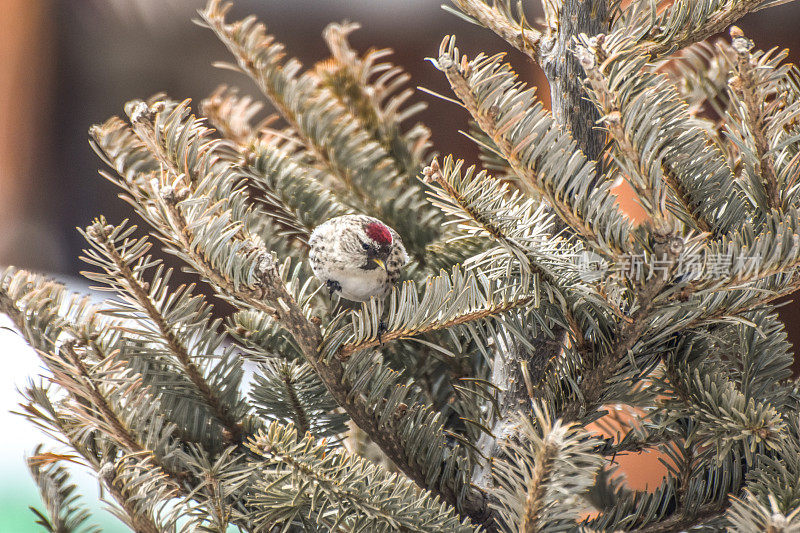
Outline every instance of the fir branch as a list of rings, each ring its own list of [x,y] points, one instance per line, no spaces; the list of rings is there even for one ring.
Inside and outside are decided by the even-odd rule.
[[[257,202],[251,195],[249,174],[239,167],[241,157],[231,151],[227,141],[212,137],[213,131],[192,115],[187,101],[179,103],[155,97],[148,103],[136,100],[125,105],[134,127],[129,127],[115,118],[92,128],[93,146],[97,152],[123,179],[119,180],[101,172],[105,177],[123,188],[127,193],[121,196],[128,202],[146,219],[153,216],[149,210],[156,208],[156,201],[152,195],[152,181],[165,171],[173,175],[183,188],[190,181],[196,189],[207,191],[210,200],[224,198],[239,211],[254,209],[264,216],[251,217],[249,229],[265,239],[272,249],[289,254],[296,251],[282,236],[284,226],[302,234],[305,220],[298,217],[291,204],[285,205],[281,196],[271,195],[268,203]],[[212,176],[219,177],[225,187],[220,186]],[[209,179],[198,182],[201,175]],[[321,198],[317,204],[325,205]],[[146,150],[156,150],[155,155]],[[256,177],[252,182],[260,182]]]
[[[779,209],[782,205],[779,192],[774,160],[770,153],[770,146],[766,137],[767,129],[765,122],[765,113],[762,109],[767,105],[766,96],[759,89],[755,73],[757,66],[753,64],[751,52],[754,45],[740,33],[732,31],[733,40],[732,47],[737,55],[733,74],[738,77],[730,82],[733,90],[738,93],[746,111],[746,126],[752,134],[756,155],[756,173],[762,177],[767,200],[767,207],[773,209]]]
[[[124,388],[111,385],[127,373],[119,336],[107,327],[113,325],[97,319],[97,311],[83,299],[68,295],[62,285],[40,279],[23,271],[12,270],[5,271],[0,284],[0,308],[18,321],[15,325],[53,374],[52,381],[68,392],[73,399],[69,408],[76,419],[87,426],[98,428],[130,453],[140,457],[142,461],[149,464],[154,474],[163,484],[163,493],[177,494],[182,484],[182,475],[165,465],[148,439],[158,439],[163,453],[171,449],[166,441],[171,429],[155,416],[158,406],[137,381],[128,382]],[[31,326],[40,321],[48,325],[48,333]],[[123,408],[117,401],[121,394],[125,396],[127,402]],[[144,436],[135,428],[145,428]]]
[[[62,441],[83,457],[87,464],[98,476],[120,507],[111,511],[135,531],[145,533],[162,533],[166,527],[166,523],[157,523],[149,509],[143,509],[135,500],[130,485],[123,485],[117,481],[111,462],[115,453],[114,449],[109,450],[111,441],[96,430],[84,431],[77,419],[72,418],[59,407],[50,400],[49,388],[31,385],[22,393],[27,403],[21,404],[24,416],[36,426],[57,440]]]
[[[720,463],[736,447],[741,449],[747,464],[755,464],[755,449],[779,450],[783,444],[787,422],[780,412],[785,396],[779,380],[788,376],[788,372],[781,373],[781,367],[771,350],[743,339],[742,327],[755,330],[762,324],[767,331],[770,327],[770,317],[764,313],[750,313],[748,317],[754,326],[737,326],[736,336],[729,337],[739,353],[730,353],[730,347],[725,343],[726,333],[723,326],[718,326],[707,333],[701,332],[684,335],[675,348],[666,354],[665,361],[666,376],[661,385],[664,395],[663,406],[667,420],[680,420],[689,409],[694,421],[686,438],[688,448],[706,453],[714,452],[716,461]],[[702,360],[709,353],[720,352],[726,356],[717,364]],[[768,379],[771,387],[758,386],[759,379]],[[764,376],[753,376],[752,369],[759,366]],[[721,364],[730,367],[731,371],[719,371]],[[779,346],[782,339],[778,336],[770,341],[775,343]],[[744,373],[740,370],[738,362],[744,366]]]
[[[320,143],[311,137],[306,125],[302,124],[300,115],[287,100],[286,86],[292,84],[297,91],[315,92],[314,80],[307,76],[298,81],[296,76],[301,66],[295,59],[283,65],[283,45],[276,42],[273,37],[266,34],[264,26],[256,22],[254,16],[232,24],[226,23],[225,18],[233,4],[219,0],[212,0],[199,12],[204,24],[215,32],[222,42],[228,47],[239,63],[239,68],[253,79],[294,132],[298,134],[306,149],[310,151],[318,161],[325,165],[336,175],[343,170],[337,167]]]
[[[218,533],[226,533],[235,524],[239,529],[250,532],[254,531],[250,514],[252,510],[247,508],[244,496],[252,485],[254,465],[251,461],[244,462],[236,446],[230,446],[221,453],[210,454],[199,448],[193,448],[185,463],[198,481],[193,494],[197,503],[193,516],[197,530]]]
[[[34,508],[30,508],[38,518],[37,523],[47,531],[53,533],[97,533],[102,531],[97,527],[86,523],[90,518],[89,512],[80,505],[80,497],[76,492],[77,486],[69,483],[69,473],[66,468],[46,457],[49,454],[43,454],[41,445],[36,448],[32,457],[27,460],[29,470],[37,485],[46,509],[46,515]]]
[[[187,476],[168,464],[152,447],[150,442],[154,436],[167,442],[172,429],[156,419],[157,415],[146,412],[156,410],[146,407],[144,412],[136,412],[132,409],[127,412],[114,404],[110,396],[102,387],[104,380],[95,377],[76,350],[76,346],[88,347],[86,338],[82,341],[69,341],[63,348],[67,361],[73,366],[62,370],[55,356],[42,357],[53,373],[53,380],[76,398],[89,405],[72,408],[79,421],[96,427],[120,445],[128,453],[137,458],[138,463],[128,474],[128,479],[122,481],[123,493],[137,482],[151,484],[155,482],[159,484],[158,494],[149,493],[152,502],[166,502],[184,493],[184,486]],[[124,393],[134,406],[148,402],[137,382],[125,386]],[[89,340],[100,361],[113,362],[114,356]],[[144,432],[136,431],[133,424],[140,424],[147,428]],[[144,471],[144,480],[136,479],[142,477],[135,470]],[[139,419],[125,420],[125,414]],[[74,375],[67,377],[68,371],[76,371]],[[176,443],[168,443],[168,447],[177,447]]]
[[[726,520],[732,530],[742,531],[791,532],[800,529],[800,508],[796,507],[785,511],[781,509],[785,505],[776,496],[769,494],[768,503],[760,501],[747,490],[743,498],[731,497],[732,502],[726,513]]]
[[[102,429],[132,453],[137,454],[143,453],[145,449],[136,438],[132,430],[117,415],[103,391],[98,380],[94,379],[76,351],[77,341],[71,341],[61,348],[67,361],[76,372],[71,378],[66,377],[66,372],[57,366],[51,366],[55,381],[78,398],[85,399],[92,409],[96,409],[100,415],[96,417],[84,411],[87,421],[96,421]],[[56,362],[50,356],[46,361]]]
[[[395,431],[389,431],[380,423],[395,407],[390,401],[383,410],[353,394],[354,382],[336,357],[322,362],[317,351],[322,339],[318,326],[312,323],[287,290],[272,257],[258,240],[249,235],[246,229],[254,226],[253,213],[242,207],[242,195],[231,186],[237,175],[225,164],[215,168],[201,181],[188,184],[169,170],[130,193],[142,197],[143,202],[137,202],[139,212],[160,234],[169,251],[180,257],[212,284],[221,296],[239,307],[253,309],[272,315],[293,337],[298,346],[337,402],[403,472],[420,485],[435,490],[447,500],[479,523],[487,519],[484,495],[477,490],[465,491],[463,473],[446,465],[467,455],[464,449],[455,449],[445,462],[446,438],[441,423],[428,406],[422,407],[414,417],[399,417],[391,424]],[[407,390],[392,373],[379,373],[383,380],[373,389],[382,393]],[[180,128],[168,121],[163,123],[166,131],[181,132]],[[153,120],[150,112],[133,113],[140,120]],[[212,152],[204,152],[211,162],[218,160]],[[183,146],[185,151],[196,153],[197,147]],[[418,464],[420,453],[427,458],[423,464]],[[425,432],[426,439],[418,439],[418,431]],[[181,120],[186,114],[177,114],[175,120]],[[161,121],[157,113],[154,120]],[[349,369],[358,365],[348,364]]]
[[[735,370],[734,376],[740,387],[741,392],[748,401],[752,398],[758,401],[767,401],[782,412],[788,401],[789,393],[785,384],[791,377],[794,358],[791,345],[788,341],[786,329],[775,309],[768,309],[751,313],[747,316],[757,327],[741,324],[735,328],[735,336],[727,346],[733,353],[730,358]]]
[[[459,54],[452,38],[448,37],[442,43],[436,64],[446,75],[453,90],[478,124],[492,139],[514,170],[522,187],[534,190],[547,200],[557,215],[589,245],[605,256],[623,255],[629,244],[630,226],[613,202],[613,195],[609,194],[610,182],[603,180],[596,184],[595,164],[580,152],[575,141],[556,124],[540,103],[532,104],[533,90],[524,90],[508,65],[500,63],[500,56],[488,57],[480,55],[470,62]]]
[[[748,13],[767,7],[777,6],[792,0],[676,0],[656,14],[654,5],[646,2],[632,2],[613,26],[613,30],[621,35],[635,35],[642,48],[654,59],[662,57],[704,40],[723,31],[730,25]]]
[[[245,283],[228,275],[225,271],[208,259],[204,253],[198,249],[198,243],[204,240],[200,230],[203,226],[196,224],[190,225],[185,215],[178,207],[180,202],[187,200],[188,191],[182,189],[177,195],[171,187],[163,187],[160,192],[167,220],[173,231],[173,237],[194,268],[222,293],[235,298],[252,308],[272,316],[278,316],[277,310],[263,300],[263,293],[255,282]],[[253,242],[244,240],[239,242],[241,249],[245,250],[249,259],[259,271],[250,273],[254,280],[260,275],[269,276],[273,273],[274,259],[263,250],[256,248]],[[228,229],[228,233],[238,233],[235,226]]]
[[[274,302],[276,318],[292,335],[306,358],[337,402],[402,471],[421,486],[428,487],[440,494],[450,503],[480,521],[484,513],[481,509],[480,499],[475,503],[475,496],[471,496],[459,504],[461,496],[450,487],[447,478],[439,480],[433,486],[429,480],[429,473],[417,467],[415,458],[413,463],[407,449],[409,443],[406,436],[389,431],[381,424],[377,424],[372,414],[365,404],[352,396],[351,381],[338,358],[321,359],[317,349],[322,345],[323,338],[317,326],[311,323],[279,280],[277,273],[269,273],[274,267],[258,272],[262,280],[259,284],[263,300],[259,300],[259,307],[264,307],[263,301]],[[443,439],[444,435],[434,419],[426,422],[433,430],[432,439]],[[249,305],[250,297],[245,291],[241,297],[238,290],[227,294]],[[422,446],[432,446],[431,442],[421,441]],[[268,264],[261,261],[261,265]]]
[[[604,115],[603,120],[621,150],[615,161],[642,198],[644,207],[654,219],[654,230],[658,233],[669,233],[675,224],[665,212],[666,208],[691,228],[703,231],[712,230],[718,235],[728,232],[748,216],[751,205],[725,162],[723,154],[705,131],[689,120],[689,110],[665,75],[654,73],[647,63],[647,56],[631,48],[630,39],[599,36],[595,40],[584,39],[579,43],[578,56],[588,75],[589,92]]]
[[[202,180],[205,164],[214,163],[207,155],[213,148],[217,141],[211,138],[212,130],[204,126],[200,120],[195,120],[193,115],[185,119],[190,112],[188,99],[178,103],[167,100],[156,99],[149,105],[144,102],[134,100],[126,104],[126,111],[130,118],[132,129],[144,146],[161,166],[177,176],[186,176],[192,183]],[[189,154],[182,150],[184,144],[171,144],[170,139],[175,137],[178,132],[170,129],[176,127],[181,128],[182,143],[197,150]]]
[[[543,33],[529,25],[520,8],[517,21],[512,13],[512,2],[508,0],[452,0],[453,4],[463,13],[462,17],[469,21],[488,28],[506,41],[518,50],[529,56],[533,61],[538,61],[541,42],[545,37]]]
[[[758,401],[742,393],[734,382],[726,379],[723,374],[706,370],[701,377],[700,370],[688,375],[681,371],[680,382],[674,385],[685,387],[686,401],[694,411],[694,419],[699,427],[693,434],[698,445],[713,444],[719,457],[723,456],[735,443],[743,443],[746,460],[754,461],[753,453],[757,445],[772,449],[778,449],[785,432],[785,422],[776,408],[766,401]]]
[[[311,366],[307,362],[279,360],[284,355],[278,352],[277,357],[265,360],[260,363],[250,394],[256,409],[266,419],[276,419],[286,424],[292,424],[297,430],[300,438],[309,432],[318,438],[323,437],[331,439],[332,444],[338,442],[338,436],[346,431],[346,415],[338,411],[338,405],[319,379]]]
[[[655,227],[662,231],[674,225],[671,214],[666,209],[666,191],[663,187],[664,177],[660,167],[660,161],[644,160],[638,144],[646,144],[648,153],[653,153],[657,157],[664,148],[650,146],[652,142],[652,136],[642,136],[637,127],[640,124],[622,112],[620,99],[624,97],[635,99],[638,93],[627,94],[624,89],[611,90],[608,81],[598,67],[595,58],[579,53],[579,59],[586,72],[588,84],[592,89],[599,110],[603,116],[601,120],[605,125],[617,149],[614,159],[620,167],[626,179],[638,196],[639,202],[652,218]],[[662,116],[652,120],[655,128],[663,134],[664,122]],[[688,214],[692,212],[685,197],[678,196]],[[669,135],[663,135],[663,139],[668,139]],[[597,59],[602,62],[602,57]]]
[[[26,273],[9,271],[1,281],[0,302],[6,301],[23,311],[21,330],[53,374],[50,381],[69,394],[58,403],[65,414],[58,414],[46,397],[37,399],[39,404],[45,403],[44,411],[35,408],[26,412],[38,419],[40,425],[60,432],[69,444],[86,457],[123,509],[116,514],[142,531],[164,531],[187,511],[187,499],[203,496],[197,487],[198,482],[187,465],[183,447],[186,442],[175,439],[175,429],[159,412],[165,407],[144,387],[141,379],[130,370],[132,352],[142,345],[120,334],[121,322],[108,319],[82,299],[68,295],[62,286],[45,281]],[[35,327],[38,321],[47,325],[46,330]],[[69,424],[60,420],[69,417]]]
[[[779,452],[774,457],[765,454],[760,456],[755,467],[749,473],[749,478],[745,492],[751,506],[756,505],[770,508],[773,512],[788,515],[796,514],[796,510],[800,505],[800,492],[797,485],[793,480],[797,477],[800,465],[800,447],[796,438],[797,434],[797,426],[796,405],[792,405],[785,411],[789,424],[789,433],[791,437],[782,442]],[[737,515],[737,503],[734,499],[734,509],[729,510],[729,515]],[[796,382],[792,387],[796,394],[797,386]]]
[[[670,531],[677,527],[687,528],[712,521],[723,513],[729,504],[729,496],[738,492],[762,458],[772,456],[765,450],[773,449],[778,453],[785,453],[785,432],[775,433],[755,421],[770,411],[771,422],[784,423],[775,413],[784,398],[780,391],[775,395],[775,379],[771,376],[772,348],[762,348],[746,341],[741,347],[743,327],[755,332],[763,323],[765,331],[773,331],[767,314],[752,313],[748,317],[752,325],[715,325],[711,329],[683,335],[666,354],[663,375],[655,380],[665,411],[656,410],[650,413],[648,427],[670,429],[677,438],[673,445],[661,448],[667,455],[665,462],[669,470],[668,483],[657,491],[658,498],[637,495],[621,496],[626,503],[618,501],[595,524],[605,528],[622,526],[633,531]],[[745,367],[761,367],[765,373],[764,379],[772,385],[766,389],[755,384],[751,372],[737,371],[739,359]],[[736,413],[719,426],[715,413]],[[762,390],[763,396],[742,393],[739,389],[751,391]],[[779,337],[773,341],[765,338],[766,343],[781,342]],[[748,353],[731,353],[731,349]]]
[[[233,230],[233,249],[253,248],[243,237],[245,230],[258,235],[273,250],[291,255],[292,249],[277,229],[285,221],[279,216],[275,216],[252,201],[247,188],[246,176],[225,151],[222,140],[210,138],[213,132],[192,114],[187,101],[179,103],[168,100],[154,99],[151,104],[135,100],[126,105],[137,139],[131,144],[148,146],[158,152],[152,157],[170,162],[165,167],[162,163],[155,172],[139,173],[126,167],[127,159],[119,156],[113,160],[118,173],[127,179],[121,181],[105,176],[129,193],[124,197],[145,220],[159,220],[152,226],[166,238],[163,228],[169,227],[168,215],[164,211],[156,192],[161,186],[154,186],[155,182],[167,180],[179,194],[190,188],[202,196],[209,207],[220,201],[230,208],[224,215],[207,220],[209,227],[206,231],[215,231],[224,226],[226,230]],[[115,143],[115,134],[99,127],[96,131],[97,143],[103,152],[124,154],[131,149],[126,143],[119,148]],[[231,218],[246,219],[247,224],[244,228],[231,223]],[[130,138],[122,137],[122,142],[131,143]],[[245,217],[244,213],[254,211],[253,215]],[[131,170],[135,173],[129,179]],[[179,254],[180,249],[173,251]]]
[[[204,24],[212,30],[236,58],[240,70],[252,78],[281,115],[302,144],[307,154],[321,170],[323,183],[338,191],[337,197],[345,204],[383,220],[405,237],[406,247],[420,264],[424,264],[424,246],[437,235],[437,225],[427,223],[439,213],[427,206],[418,187],[405,182],[395,168],[386,150],[359,127],[359,120],[338,102],[328,89],[321,87],[319,78],[312,72],[300,73],[301,66],[297,60],[283,61],[283,46],[266,33],[265,27],[252,17],[229,24],[224,18],[231,5],[217,0],[209,0],[207,7],[199,12]]]
[[[558,452],[557,446],[547,442],[542,449],[538,450],[534,463],[534,469],[528,482],[527,493],[522,515],[522,522],[519,530],[527,532],[535,532],[542,529],[538,526],[544,505],[544,500],[546,493],[546,484],[549,480],[551,474],[550,470]]]
[[[273,316],[250,308],[237,311],[230,315],[226,324],[226,328],[230,336],[235,339],[243,351],[242,355],[256,363],[260,363],[277,358],[289,361],[303,360],[302,350],[298,347],[289,333],[280,326]],[[295,297],[296,302],[301,299]]]
[[[117,117],[112,117],[103,123],[94,125],[90,128],[90,144],[95,152],[107,166],[113,169],[119,174],[121,179],[132,186],[141,181],[141,177],[159,170],[159,164],[149,151],[127,124]]]
[[[123,298],[140,310],[153,322],[169,350],[173,354],[205,405],[226,431],[225,440],[234,443],[242,442],[244,430],[240,418],[231,411],[229,403],[219,396],[216,385],[212,386],[196,365],[187,342],[180,338],[175,328],[179,323],[182,327],[181,336],[185,339],[195,338],[211,347],[220,343],[221,339],[208,338],[207,330],[214,330],[208,315],[209,309],[202,305],[193,312],[192,297],[190,292],[181,292],[178,298],[173,293],[174,303],[166,298],[167,286],[158,272],[147,288],[143,276],[145,270],[156,263],[150,256],[145,256],[149,246],[146,240],[135,240],[128,237],[134,227],[126,228],[124,224],[117,227],[109,226],[102,217],[85,230],[84,234],[95,251],[87,251],[87,261],[104,269],[106,274],[83,273],[88,277],[124,291]],[[163,313],[165,302],[172,303],[165,310],[185,308],[185,315],[179,318],[172,313],[169,319]],[[204,348],[198,344],[194,348]]]
[[[299,241],[305,249],[311,233],[315,227],[329,219],[347,213],[348,209],[337,201],[328,189],[312,178],[318,171],[302,162],[293,151],[291,146],[272,143],[257,142],[248,150],[240,166],[252,187],[260,193],[259,199],[269,215],[281,229],[280,234]]]
[[[602,462],[600,457],[591,452],[597,441],[587,438],[576,425],[564,425],[559,421],[553,422],[540,405],[534,403],[532,419],[523,419],[518,422],[517,429],[500,443],[506,455],[494,460],[493,475],[497,484],[496,494],[498,501],[494,506],[499,512],[504,531],[536,532],[553,531],[567,531],[574,527],[580,510],[576,500],[579,495],[590,487]]]
[[[603,345],[587,346],[580,352],[579,374],[583,377],[578,387],[577,399],[568,402],[560,413],[561,418],[566,421],[571,421],[593,413],[596,408],[600,406],[607,388],[607,381],[619,370],[619,366],[650,326],[651,314],[658,308],[657,297],[668,286],[671,274],[637,281],[634,290],[636,301],[635,310],[630,316],[619,320]],[[663,261],[668,272],[675,270],[682,247],[676,248],[674,239],[662,237],[656,240],[654,247],[654,256]]]
[[[337,353],[337,358],[346,359],[355,352],[375,347],[384,342],[408,338],[424,333],[446,329],[467,323],[481,320],[501,314],[522,305],[530,304],[534,299],[530,297],[513,302],[509,302],[499,305],[465,314],[452,319],[434,324],[429,324],[422,328],[415,330],[391,331],[382,335],[380,340],[374,339],[359,343],[352,343],[343,345]]]
[[[646,292],[641,295],[642,306],[626,321],[621,326],[611,349],[600,353],[592,353],[590,348],[584,352],[585,358],[581,367],[580,374],[586,377],[579,384],[580,395],[578,399],[567,404],[559,416],[566,421],[572,421],[591,414],[595,408],[599,407],[606,388],[607,381],[614,375],[620,362],[639,339],[648,326],[648,317],[653,308],[653,298],[664,285],[658,284],[652,284]]]
[[[584,330],[573,311],[577,299],[571,295],[580,293],[585,303],[591,299],[586,293],[590,292],[586,287],[578,286],[577,280],[566,271],[571,269],[553,259],[559,256],[572,256],[577,254],[577,250],[560,237],[552,235],[552,216],[547,216],[543,206],[530,198],[525,198],[517,191],[511,192],[507,184],[469,167],[462,176],[461,169],[463,161],[453,161],[452,156],[447,156],[442,170],[435,158],[424,171],[425,181],[436,185],[431,194],[432,202],[457,221],[461,221],[458,229],[462,232],[468,231],[472,234],[486,235],[499,243],[509,256],[518,262],[525,276],[535,274],[544,286],[543,291],[552,300],[556,301],[566,320],[571,337],[580,347],[585,343]],[[470,260],[488,270],[498,262],[497,254],[487,253],[474,255]],[[486,256],[481,262],[476,259],[482,255]]]
[[[280,516],[286,514],[284,507],[294,504],[300,495],[308,499],[312,517],[316,514],[346,530],[395,531],[473,531],[471,527],[438,501],[396,474],[391,475],[364,459],[346,455],[340,451],[331,452],[324,442],[317,442],[309,436],[300,438],[292,426],[285,428],[273,423],[250,444],[251,450],[262,458],[258,473],[262,476],[248,502],[256,508],[256,522],[260,528],[270,528],[283,522]]]
[[[774,211],[764,216],[761,220],[745,221],[736,232],[705,243],[700,250],[707,257],[720,257],[731,260],[725,276],[716,280],[712,272],[704,269],[701,276],[691,280],[687,288],[691,292],[695,292],[708,294],[743,288],[749,283],[760,283],[778,275],[790,273],[800,264],[800,211],[796,208],[790,208],[783,212]],[[773,299],[774,294],[762,294],[750,293],[754,299],[760,301],[769,301]],[[783,291],[785,287],[774,287],[778,291]]]
[[[777,159],[786,160],[788,146],[794,145],[796,137],[791,130],[800,113],[797,102],[799,89],[793,85],[790,66],[782,63],[787,54],[786,50],[781,53],[753,51],[753,43],[735,26],[731,31],[732,43],[731,47],[735,56],[729,86],[731,103],[726,121],[726,131],[741,153],[741,162],[752,186],[752,193],[760,207],[766,211],[786,208],[785,198],[796,178],[778,171]]]
[[[721,302],[717,302],[712,309],[705,309],[695,317],[686,323],[686,327],[692,328],[712,324],[722,319],[739,316],[750,311],[756,310],[792,294],[800,290],[800,277],[791,276],[781,273],[762,280],[758,283],[753,284],[752,290],[731,288],[719,292],[724,295],[727,293],[727,298]]]
[[[148,103],[136,100],[125,106],[136,125],[133,129],[115,117],[103,124],[91,127],[92,145],[100,156],[118,173],[119,179],[102,171],[101,175],[122,188],[124,192],[120,196],[127,202],[147,221],[158,215],[162,223],[153,226],[159,234],[164,226],[163,214],[159,213],[158,200],[153,195],[153,180],[161,179],[164,173],[171,174],[182,189],[190,185],[206,193],[210,202],[222,200],[233,206],[237,213],[253,209],[260,210],[247,197],[242,175],[233,168],[230,154],[221,140],[209,138],[213,132],[191,114],[187,101],[180,103],[155,97]],[[276,251],[282,252],[286,249],[284,241],[278,238],[269,216],[249,217],[250,230],[257,233]],[[150,148],[158,151],[158,156],[149,153]],[[169,161],[168,165],[161,163],[159,159]],[[206,178],[198,181],[200,175]]]
[[[221,148],[222,140],[213,138],[213,131],[192,114],[188,99],[179,103],[171,100],[154,97],[149,103],[138,100],[129,101],[125,107],[131,123],[131,128],[141,143],[160,164],[158,174],[170,175],[178,188],[192,187],[196,190],[204,190],[212,197],[208,200],[227,198],[231,194],[243,194],[240,174],[230,161],[228,156]],[[131,191],[137,198],[131,200],[153,202],[152,181],[156,176],[138,173],[138,190]],[[224,188],[214,181],[215,176],[225,183]],[[238,207],[242,211],[248,208],[243,202]],[[104,150],[105,143],[99,146]]]
[[[411,77],[401,69],[387,62],[378,62],[391,53],[389,49],[370,49],[361,58],[349,44],[347,38],[350,33],[359,28],[358,24],[339,24],[331,23],[324,29],[323,36],[333,58],[317,65],[316,72],[322,82],[353,115],[359,119],[362,126],[384,148],[407,183],[412,184],[420,170],[430,145],[430,130],[421,123],[417,123],[406,132],[401,131],[400,124],[426,107],[424,103],[417,103],[403,110],[404,103],[414,94],[411,88],[401,89]]]
[[[290,129],[278,132],[266,128],[279,117],[273,114],[255,125],[251,124],[253,117],[262,109],[262,104],[246,96],[239,96],[238,91],[222,86],[201,103],[200,110],[215,124],[225,140],[234,143],[236,154],[232,160],[236,169],[241,171],[248,187],[248,195],[254,204],[263,209],[275,227],[275,234],[287,237],[305,251],[310,234],[314,227],[328,219],[345,213],[347,209],[338,203],[328,189],[320,183],[320,170],[309,164],[298,150],[299,141]]]
[[[214,268],[214,260],[222,260],[223,251],[242,250],[245,255],[253,250],[256,241],[242,239],[244,228],[231,220],[250,211],[249,202],[240,185],[242,180],[230,163],[215,150],[219,141],[205,139],[211,134],[191,114],[185,102],[179,105],[159,100],[150,105],[140,101],[133,101],[127,105],[136,133],[135,137],[118,121],[111,120],[108,125],[93,128],[93,134],[101,153],[108,154],[108,161],[124,180],[111,179],[128,193],[127,199],[142,217],[149,222],[168,247],[168,251],[179,256],[194,253],[196,246],[188,235],[189,229],[182,214],[174,208],[174,204],[188,196],[191,189],[203,202],[197,207],[204,216],[203,223],[192,227],[192,239],[207,233],[224,232],[229,245],[215,251],[210,267],[198,272],[213,284],[235,290],[242,280],[228,279]],[[136,166],[128,167],[128,153],[146,145],[168,164],[157,172],[139,173]],[[206,258],[193,255],[189,260],[201,267],[206,263]],[[203,180],[184,181],[185,171],[196,176],[205,175]],[[248,229],[257,227],[256,217],[247,216]],[[218,209],[218,203],[227,207],[227,211]],[[255,303],[258,299],[254,293],[249,299]],[[180,229],[171,231],[176,226]]]
[[[104,472],[101,467],[97,472],[98,478],[102,479],[106,488],[111,494],[114,499],[120,506],[124,515],[123,522],[126,522],[136,533],[163,533],[166,524],[157,522],[155,518],[144,512],[137,505],[136,498],[132,497],[132,491],[125,485],[131,485],[117,481],[118,477],[113,471],[109,472]],[[152,494],[148,497],[152,498]]]
[[[312,323],[286,288],[271,255],[245,234],[242,242],[230,239],[238,234],[238,225],[230,227],[230,213],[225,210],[224,200],[208,206],[209,199],[184,186],[177,195],[171,185],[160,185],[154,181],[151,197],[157,199],[157,208],[146,215],[163,232],[162,236],[174,252],[184,259],[198,272],[211,282],[219,294],[236,305],[270,314],[291,334],[305,357],[337,402],[402,471],[421,486],[429,487],[478,523],[487,519],[482,492],[462,492],[460,476],[464,473],[453,470],[441,471],[441,463],[434,467],[431,463],[418,464],[419,457],[411,454],[420,448],[438,447],[440,456],[444,448],[445,435],[438,417],[433,416],[427,406],[420,410],[425,414],[412,420],[401,417],[395,423],[405,429],[402,434],[390,431],[377,421],[370,405],[352,395],[353,383],[338,358],[322,359],[318,351],[323,339],[318,326]],[[428,433],[427,440],[411,439],[407,424],[412,424]],[[378,390],[404,389],[395,375]],[[437,480],[430,479],[430,467],[436,472]],[[450,461],[467,452],[460,450]],[[206,207],[198,210],[198,203]]]
[[[525,285],[509,285],[501,286],[481,273],[463,272],[455,266],[451,273],[441,272],[439,276],[427,278],[425,295],[420,300],[414,281],[406,281],[401,288],[390,295],[389,312],[385,319],[386,331],[381,333],[375,317],[381,316],[381,303],[373,299],[370,303],[363,306],[361,312],[352,314],[352,326],[327,332],[322,352],[327,357],[345,360],[353,354],[387,342],[454,327],[495,317],[512,310],[536,304],[536,295],[529,293]]]
[[[429,166],[423,172],[426,183],[439,186],[430,191],[432,203],[457,220],[467,221],[471,225],[461,224],[458,229],[484,233],[507,249],[512,256],[519,261],[524,269],[552,282],[554,282],[548,272],[533,262],[530,252],[531,245],[547,238],[550,224],[541,207],[537,208],[532,200],[523,201],[516,193],[511,193],[506,184],[487,176],[485,172],[475,173],[475,166],[469,167],[463,177],[460,170],[463,165],[463,160],[454,161],[451,155],[444,160],[444,172],[440,166],[437,159],[433,159]],[[513,227],[525,227],[526,242],[522,242],[508,235]]]

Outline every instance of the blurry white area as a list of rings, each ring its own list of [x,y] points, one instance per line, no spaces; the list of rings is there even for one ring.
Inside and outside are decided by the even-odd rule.
[[[11,410],[17,410],[20,397],[18,390],[26,386],[29,381],[43,371],[37,356],[16,331],[12,329],[11,321],[4,315],[0,314],[0,351],[3,355],[3,371],[0,375],[0,405],[3,409],[0,413],[0,425],[7,437],[0,439],[0,478],[9,479],[8,475],[17,466],[24,472],[23,456],[31,451],[35,445],[42,437],[23,417],[12,414]]]
[[[27,344],[18,332],[14,329],[10,320],[5,314],[0,314],[0,352],[3,362],[3,370],[0,374],[0,423],[4,436],[0,440],[0,480],[15,480],[3,486],[3,490],[15,489],[17,497],[23,497],[27,487],[35,487],[24,460],[32,453],[37,444],[44,443],[46,448],[64,452],[63,446],[37,429],[23,417],[11,412],[19,410],[19,404],[22,398],[19,391],[32,382],[38,382],[47,372],[36,353]],[[72,481],[78,485],[80,494],[87,498],[83,500],[95,511],[100,509],[98,484],[87,469],[70,465],[70,470],[73,475]],[[84,283],[71,279],[61,279],[74,291],[88,294],[89,290]],[[34,519],[33,515],[26,507],[21,507],[17,512],[30,515],[32,524]],[[28,502],[41,509],[40,503],[35,499]]]

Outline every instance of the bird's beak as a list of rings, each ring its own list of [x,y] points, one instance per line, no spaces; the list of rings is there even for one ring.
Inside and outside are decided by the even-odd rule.
[[[385,271],[387,270],[385,263],[381,260],[376,258],[371,260],[379,266],[379,267]]]

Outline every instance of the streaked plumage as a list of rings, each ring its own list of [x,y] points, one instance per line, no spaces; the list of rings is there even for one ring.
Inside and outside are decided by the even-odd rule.
[[[357,302],[369,300],[372,296],[385,296],[398,279],[400,270],[409,260],[399,235],[379,220],[365,215],[344,215],[327,221],[313,230],[309,242],[310,248],[309,259],[313,272],[322,282],[326,283],[330,291],[338,294],[343,298]]]

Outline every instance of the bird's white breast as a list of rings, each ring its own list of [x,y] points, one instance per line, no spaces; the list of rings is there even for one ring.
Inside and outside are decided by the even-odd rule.
[[[324,280],[335,280],[340,284],[341,288],[340,294],[343,298],[354,301],[368,301],[372,296],[384,294],[387,288],[387,274],[383,269],[377,268],[373,270],[353,269],[339,269],[332,265],[319,264],[315,267],[312,263],[312,269],[318,278]]]

